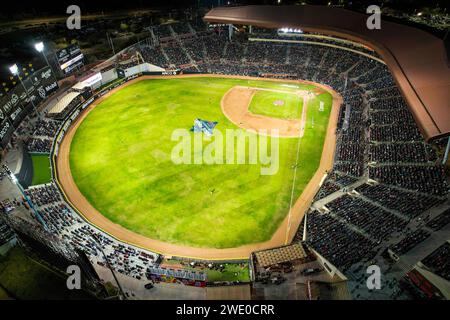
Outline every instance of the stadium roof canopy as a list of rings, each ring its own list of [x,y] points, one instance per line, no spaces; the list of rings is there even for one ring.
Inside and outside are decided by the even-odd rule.
[[[268,28],[281,28],[285,27],[298,28],[311,32],[325,33],[359,42],[374,49],[383,59],[391,71],[409,106],[422,132],[427,140],[444,136],[450,135],[450,71],[444,44],[442,40],[424,31],[411,27],[386,21],[382,21],[380,30],[369,30],[366,26],[367,15],[339,8],[320,6],[304,5],[302,6],[260,6],[220,7],[212,9],[205,15],[204,20],[211,23],[218,23],[250,25]]]

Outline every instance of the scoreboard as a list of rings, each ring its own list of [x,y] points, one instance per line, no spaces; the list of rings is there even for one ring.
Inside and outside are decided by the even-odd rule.
[[[56,54],[58,63],[60,67],[64,74],[69,74],[74,70],[84,65],[84,56],[80,49],[78,45],[71,45],[69,46],[56,52]]]

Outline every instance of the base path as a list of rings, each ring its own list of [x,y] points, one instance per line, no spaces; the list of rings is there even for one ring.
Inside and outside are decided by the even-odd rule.
[[[209,75],[161,76],[143,76],[128,82],[119,87],[112,90],[98,99],[82,112],[66,132],[59,146],[58,153],[52,160],[52,165],[56,167],[56,181],[61,188],[68,203],[85,219],[91,224],[100,230],[125,243],[168,256],[176,256],[207,260],[233,260],[248,259],[252,252],[280,246],[291,242],[304,215],[320,186],[321,181],[326,171],[331,169],[334,155],[336,138],[335,134],[339,110],[342,103],[342,97],[329,87],[306,81],[301,81],[229,76],[207,74]],[[192,247],[172,244],[143,236],[127,229],[109,220],[93,207],[79,190],[72,176],[70,168],[70,145],[77,129],[81,123],[95,106],[115,92],[127,86],[142,80],[151,79],[165,79],[185,77],[195,77],[237,78],[251,80],[276,81],[286,83],[292,82],[297,84],[302,83],[312,84],[333,95],[333,103],[319,168],[295,203],[292,209],[289,233],[286,242],[286,232],[288,228],[288,215],[283,221],[270,240],[260,243],[250,244],[234,248],[221,249]]]
[[[306,112],[308,100],[311,97],[307,91],[299,90],[295,92],[240,86],[235,86],[225,93],[221,101],[221,107],[224,114],[229,120],[237,126],[252,132],[266,135],[284,137],[292,137],[297,138],[303,136],[306,122]],[[298,120],[290,119],[282,119],[259,115],[249,112],[249,107],[254,95],[258,91],[270,91],[298,95],[303,101],[302,117]]]

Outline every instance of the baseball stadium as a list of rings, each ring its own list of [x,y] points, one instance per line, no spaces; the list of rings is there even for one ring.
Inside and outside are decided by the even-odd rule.
[[[55,164],[60,185],[68,198],[86,217],[104,230],[135,244],[172,255],[182,255],[205,259],[245,259],[255,250],[283,245],[294,235],[305,209],[304,203],[310,202],[317,189],[324,172],[330,168],[334,146],[329,142],[322,161],[322,152],[328,129],[333,137],[341,98],[335,92],[331,93],[321,85],[296,81],[264,81],[257,78],[240,78],[234,77],[181,75],[160,77],[146,76],[138,78],[112,90],[94,103],[73,123],[61,142]],[[261,164],[235,163],[222,165],[223,159],[217,164],[175,164],[170,157],[176,142],[171,142],[172,132],[180,128],[190,128],[196,118],[212,119],[218,122],[214,130],[238,129],[259,131],[279,129],[279,171],[272,175],[261,175]],[[291,214],[294,225],[291,235],[286,232],[291,192],[295,203],[302,193],[310,197],[299,202]],[[298,160],[304,163],[295,182],[295,190],[291,190],[299,137],[302,153]],[[334,98],[334,102],[333,125],[328,125]],[[307,186],[323,162],[313,185]],[[250,150],[250,137],[245,147]],[[223,158],[223,148],[217,156]],[[278,100],[284,105],[276,106]]]
[[[147,35],[119,50],[108,35],[113,54],[94,61],[80,43],[73,43],[52,53],[45,39],[35,44],[45,66],[31,71],[15,63],[8,69],[20,82],[0,97],[2,167],[0,199],[0,298],[3,290],[11,297],[20,297],[15,288],[20,284],[7,271],[22,259],[65,272],[68,265],[82,265],[84,291],[88,297],[128,299],[402,299],[448,299],[450,295],[450,194],[448,153],[450,148],[450,73],[448,45],[435,35],[415,27],[384,19],[380,30],[368,29],[367,14],[330,6],[277,6],[222,6],[158,24],[150,23],[144,14],[137,22]],[[386,285],[376,294],[361,284],[370,265],[383,269]],[[97,29],[88,22],[84,30]]]

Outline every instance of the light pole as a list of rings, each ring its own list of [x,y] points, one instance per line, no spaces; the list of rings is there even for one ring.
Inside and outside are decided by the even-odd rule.
[[[34,102],[29,95],[27,90],[20,76],[19,71],[17,64],[15,64],[9,67],[9,69],[13,76],[17,76],[24,90],[26,95],[32,103],[35,113],[38,114],[36,107],[34,103]]]
[[[47,58],[47,57],[44,51],[45,47],[43,42],[42,41],[35,44],[35,48],[38,52],[42,54],[47,64],[47,66],[51,69],[53,76],[55,79],[56,82],[55,73]]]

